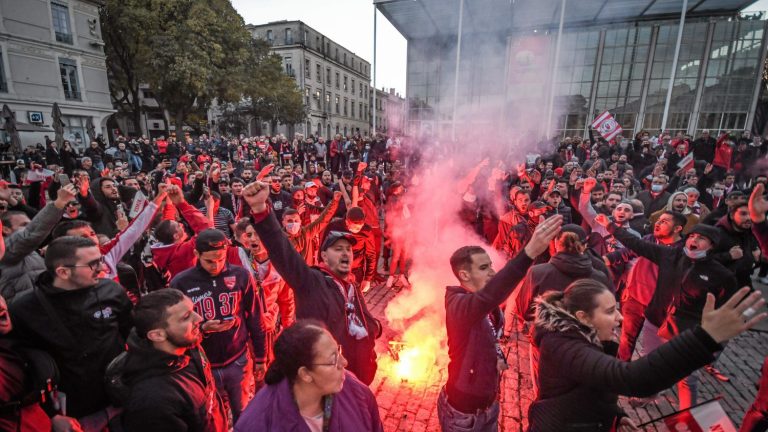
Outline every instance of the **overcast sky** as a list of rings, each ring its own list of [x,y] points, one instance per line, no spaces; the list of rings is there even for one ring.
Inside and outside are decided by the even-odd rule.
[[[300,20],[371,63],[373,63],[373,13],[374,9],[372,0],[335,0],[331,1],[311,0],[230,0],[247,24],[264,24],[268,22],[282,20]],[[377,24],[377,69],[376,87],[394,87],[402,96],[405,92],[406,52],[407,42],[379,12]]]
[[[372,0],[337,0],[329,1],[307,0],[231,0],[234,6],[248,24],[262,24],[273,21],[284,20],[301,20],[307,24],[356,54],[373,63],[373,8]],[[394,87],[401,95],[405,95],[406,55],[407,45],[405,40],[394,28],[383,15],[378,14],[377,37],[377,70],[376,87]],[[768,11],[768,0],[759,0],[746,11]]]

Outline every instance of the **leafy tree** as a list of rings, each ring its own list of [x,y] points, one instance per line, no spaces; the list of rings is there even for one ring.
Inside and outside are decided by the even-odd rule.
[[[105,43],[105,50],[110,92],[112,102],[120,111],[130,115],[137,128],[141,123],[140,85],[147,75],[147,60],[151,57],[151,53],[147,38],[150,34],[147,30],[154,27],[155,17],[150,11],[150,0],[105,0],[100,9],[100,20],[102,28],[102,36]]]
[[[242,18],[234,9],[228,0],[152,0],[152,12],[157,16],[158,30],[150,39],[151,56],[149,60],[150,70],[147,80],[153,89],[159,104],[174,114],[176,128],[180,133],[187,115],[197,108],[202,109],[208,106],[214,98],[224,102],[239,100],[243,92],[247,78],[247,61],[249,57],[250,35],[246,29]]]

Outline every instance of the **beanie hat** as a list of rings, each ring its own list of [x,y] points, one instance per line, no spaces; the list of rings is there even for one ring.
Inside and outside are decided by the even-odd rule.
[[[713,226],[708,225],[704,224],[696,224],[688,234],[689,235],[696,233],[700,235],[709,239],[714,246],[719,245],[720,238],[720,234],[719,229]]]

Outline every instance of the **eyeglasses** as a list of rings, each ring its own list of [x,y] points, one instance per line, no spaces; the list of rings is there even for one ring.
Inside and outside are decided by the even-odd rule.
[[[99,270],[104,265],[105,261],[104,256],[101,256],[101,257],[85,264],[77,265],[64,265],[63,267],[71,268],[84,267],[88,267],[93,271]]]
[[[338,369],[341,367],[342,363],[343,355],[342,346],[338,344],[338,352],[337,352],[335,360],[331,363],[312,363],[311,366],[333,366],[337,368]]]
[[[75,201],[71,202],[69,202],[67,203],[67,207],[80,207],[80,206],[79,202]]]

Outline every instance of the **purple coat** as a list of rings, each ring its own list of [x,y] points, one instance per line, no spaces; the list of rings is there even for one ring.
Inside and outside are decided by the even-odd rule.
[[[267,430],[273,432],[311,432],[300,413],[293,399],[288,381],[285,379],[274,385],[268,385],[260,390],[242,413],[234,429],[235,432],[247,432],[261,430]],[[356,378],[352,373],[345,371],[345,379],[342,391],[334,396],[329,431],[334,432],[348,431],[371,432],[383,432],[383,427],[375,398],[371,390]]]

